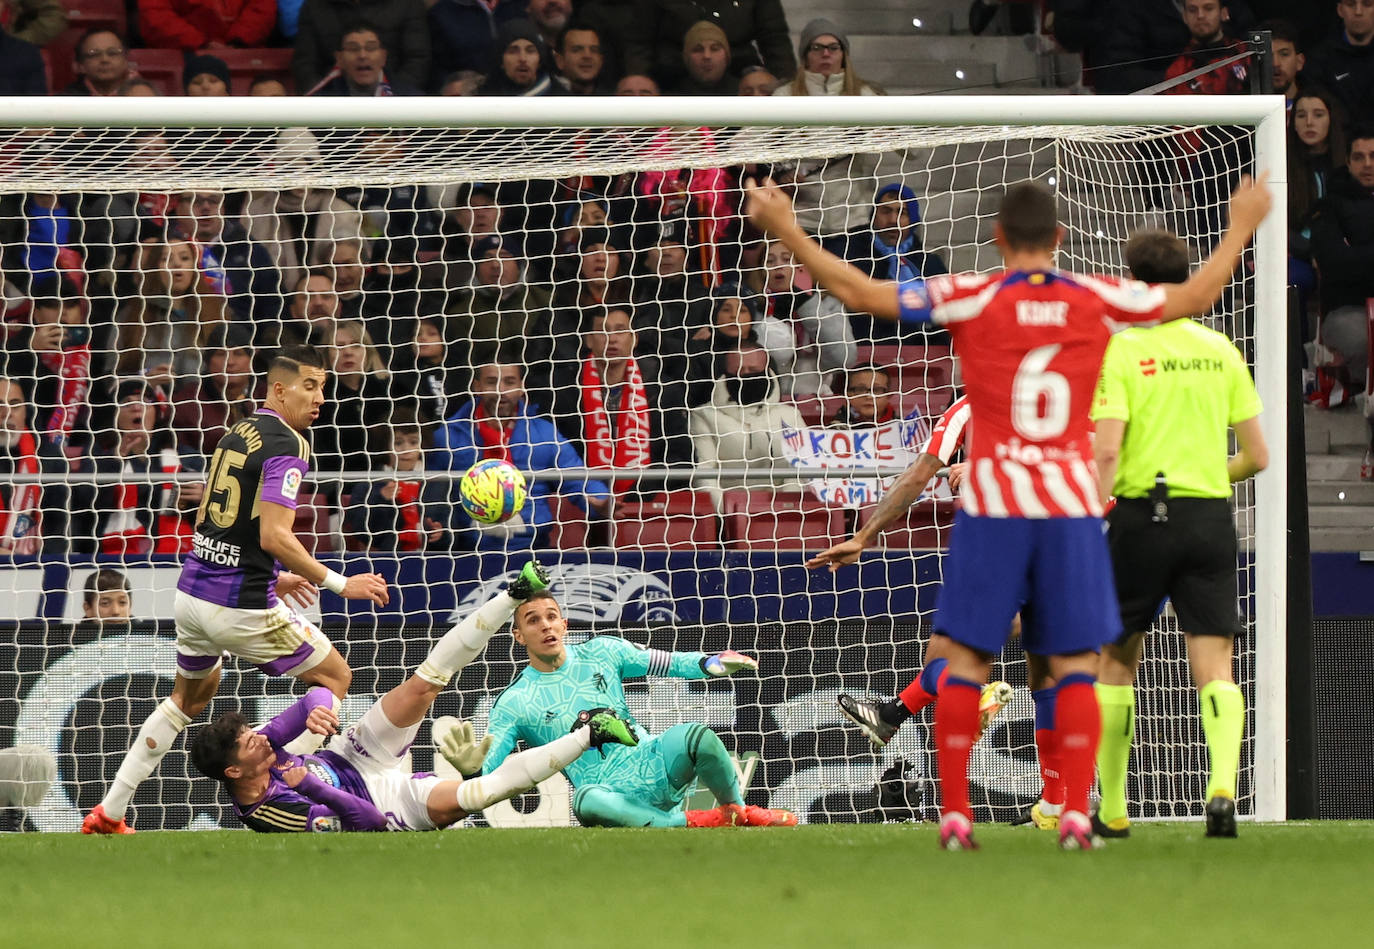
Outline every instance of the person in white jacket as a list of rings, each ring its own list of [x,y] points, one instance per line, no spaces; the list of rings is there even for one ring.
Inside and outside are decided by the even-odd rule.
[[[768,354],[757,342],[745,341],[722,357],[722,372],[716,383],[709,403],[690,408],[690,427],[698,470],[696,486],[709,492],[718,511],[725,488],[743,486],[800,490],[802,485],[789,475],[774,473],[788,464],[783,455],[782,426],[786,424],[798,429],[805,425],[796,406],[781,402],[778,381],[769,370]],[[719,468],[759,468],[759,475],[722,477],[716,473]]]

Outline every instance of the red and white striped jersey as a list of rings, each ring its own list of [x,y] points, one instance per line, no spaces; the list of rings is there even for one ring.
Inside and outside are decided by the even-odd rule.
[[[932,455],[938,458],[942,464],[947,465],[963,444],[967,436],[971,413],[967,396],[960,396],[944,411],[932,430],[930,436],[922,448],[920,453]]]
[[[975,516],[1035,518],[1101,516],[1092,459],[1090,409],[1105,349],[1112,333],[1130,326],[1159,322],[1165,298],[1164,289],[1133,281],[1052,271],[1037,272],[1008,271],[986,275],[959,274],[904,281],[897,287],[902,320],[946,325],[959,355],[970,411],[980,420],[970,435],[967,454],[971,470],[960,491],[964,510]]]

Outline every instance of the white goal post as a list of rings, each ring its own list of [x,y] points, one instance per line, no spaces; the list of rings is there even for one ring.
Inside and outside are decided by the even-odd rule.
[[[1282,97],[951,96],[943,97],[611,98],[223,98],[0,98],[0,196],[41,193],[239,191],[309,186],[327,189],[441,186],[680,168],[705,168],[873,153],[940,154],[940,178],[954,194],[920,194],[955,220],[990,219],[997,168],[1018,170],[1022,159],[997,151],[1007,140],[1042,143],[1026,149],[1026,168],[1046,169],[1064,201],[1070,234],[1062,264],[1067,269],[1121,272],[1119,248],[1129,230],[1151,219],[1154,208],[1122,194],[1139,189],[1138,169],[1172,169],[1186,149],[1156,153],[1149,142],[1184,140],[1209,128],[1235,128],[1274,197],[1273,210],[1255,237],[1251,272],[1238,275],[1234,298],[1244,312],[1217,318],[1238,331],[1265,407],[1261,420],[1271,464],[1236,498],[1242,545],[1254,558],[1243,574],[1242,597],[1249,591],[1253,638],[1250,801],[1241,811],[1258,820],[1283,820],[1286,812],[1286,742],[1287,356],[1285,108]],[[263,134],[209,136],[188,161],[143,162],[144,133],[162,129],[254,130]],[[927,249],[948,251],[954,269],[989,269],[996,264],[987,232],[966,246],[946,246],[933,219],[927,223]],[[1223,211],[1176,183],[1165,201],[1207,220],[1189,238],[1201,254]],[[295,156],[274,147],[268,136],[301,126],[316,130],[321,147]],[[5,709],[22,707],[24,696],[0,691],[0,744],[26,737]],[[1074,179],[1101,173],[1090,189],[1109,196],[1115,207],[1084,204]],[[930,167],[913,158],[898,174],[928,175]],[[831,776],[861,767],[850,761],[820,773]],[[0,599],[9,593],[5,570],[0,563]],[[368,130],[366,143],[348,137],[349,130]],[[58,145],[40,153],[31,147],[40,141]],[[1218,144],[1214,152],[1224,164],[1229,150]],[[757,622],[784,620],[783,610]],[[1218,181],[1236,169],[1219,166]],[[808,589],[782,591],[809,597]]]

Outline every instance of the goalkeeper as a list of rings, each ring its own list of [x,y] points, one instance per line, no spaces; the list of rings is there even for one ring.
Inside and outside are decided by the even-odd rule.
[[[429,830],[441,828],[536,785],[589,749],[611,743],[635,744],[635,734],[609,709],[595,708],[567,717],[572,727],[549,743],[548,750],[514,755],[484,776],[468,780],[443,780],[431,774],[410,774],[401,765],[430,706],[454,675],[481,652],[490,636],[508,620],[521,600],[546,588],[548,576],[532,561],[509,587],[443,636],[414,675],[373,704],[357,723],[340,733],[331,692],[318,686],[260,730],[253,730],[240,713],[228,713],[202,729],[191,746],[191,759],[200,772],[225,784],[237,816],[252,830],[271,833],[352,830]],[[445,756],[464,775],[480,768],[481,757],[472,758],[471,725],[464,723],[436,740]],[[303,730],[334,737],[324,751],[304,756],[289,754],[283,747]]]
[[[545,746],[567,732],[575,707],[608,706],[630,725],[640,742],[636,747],[608,747],[582,755],[562,769],[575,788],[573,811],[583,826],[647,827],[792,826],[798,821],[792,812],[744,805],[735,766],[719,737],[702,723],[681,724],[653,737],[632,720],[621,683],[628,677],[650,674],[699,679],[758,669],[756,660],[731,650],[714,655],[644,649],[617,637],[597,637],[575,646],[564,644],[567,626],[557,601],[545,591],[532,596],[515,610],[514,639],[528,651],[530,663],[499,697],[491,711],[487,739],[491,746],[483,771],[492,775],[501,769],[520,739],[530,746]],[[684,810],[683,798],[697,779],[714,794],[720,806],[709,810]]]

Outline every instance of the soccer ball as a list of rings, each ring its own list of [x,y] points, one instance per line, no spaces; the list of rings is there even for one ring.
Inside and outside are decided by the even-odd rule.
[[[507,520],[523,508],[528,493],[524,476],[509,463],[501,460],[489,459],[474,464],[462,477],[459,484],[459,494],[462,507],[476,521],[493,524]]]

